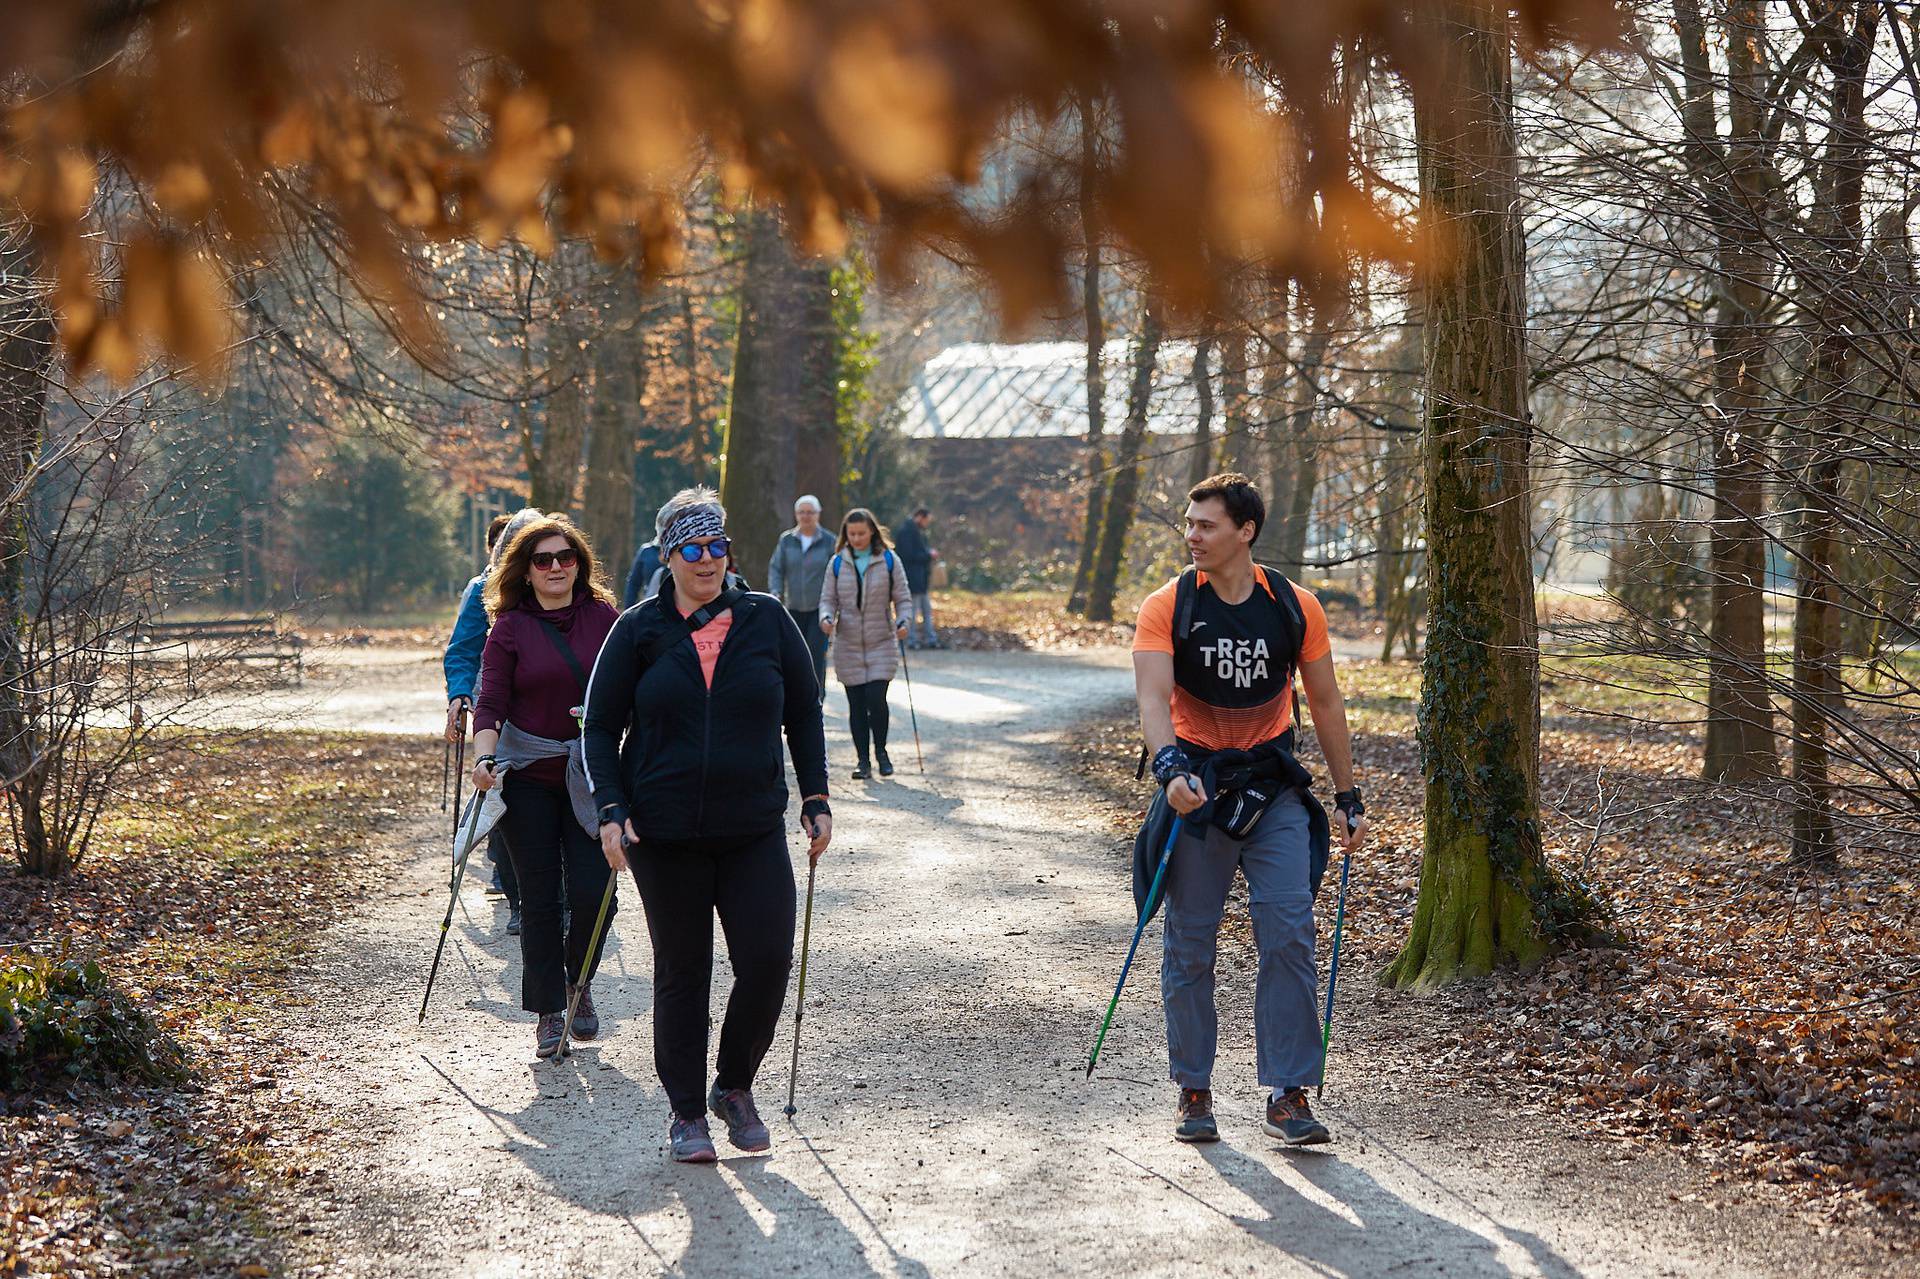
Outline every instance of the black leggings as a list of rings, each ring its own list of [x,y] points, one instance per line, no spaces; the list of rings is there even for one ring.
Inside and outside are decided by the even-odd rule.
[[[501,821],[521,897],[522,1009],[539,1014],[565,1011],[567,981],[578,982],[610,871],[597,840],[586,832],[575,817],[566,790],[509,772],[502,784],[507,810]],[[573,908],[563,936],[563,911],[570,902]],[[607,928],[617,910],[617,900],[609,905]]]
[[[749,1088],[777,1030],[793,953],[795,921],[795,882],[782,828],[757,837],[684,843],[647,841],[628,855],[642,900],[652,942],[654,976],[653,1021],[655,1067],[675,1114],[695,1119],[706,1111],[705,1069],[709,1026],[709,992],[713,960],[713,917],[718,912],[735,978],[721,1030],[715,1084],[722,1089]]]
[[[845,686],[849,707],[850,725],[858,759],[864,763],[869,757],[869,734],[873,745],[882,751],[886,749],[889,725],[888,690],[890,680],[876,680],[862,684]]]

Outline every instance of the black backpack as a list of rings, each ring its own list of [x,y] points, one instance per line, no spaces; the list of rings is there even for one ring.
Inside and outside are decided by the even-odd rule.
[[[1263,565],[1255,565],[1263,573],[1280,607],[1285,633],[1279,638],[1280,654],[1285,658],[1294,700],[1293,727],[1297,730],[1301,715],[1299,690],[1293,681],[1304,640],[1306,623],[1303,609],[1289,579],[1277,570]],[[1189,637],[1197,593],[1197,570],[1190,564],[1180,575],[1176,588],[1172,639],[1176,653]],[[1142,745],[1135,778],[1144,778],[1148,750]],[[1255,590],[1262,589],[1256,579]]]

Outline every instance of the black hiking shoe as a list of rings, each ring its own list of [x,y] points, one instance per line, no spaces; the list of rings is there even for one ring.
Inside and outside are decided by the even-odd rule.
[[[878,771],[881,777],[891,777],[894,773],[894,768],[889,755],[884,747],[876,747],[876,756],[878,763]]]
[[[521,908],[518,903],[510,903],[508,919],[506,925],[506,933],[511,936],[518,936],[522,933],[523,921]]]
[[[711,1138],[705,1116],[684,1119],[676,1116],[670,1125],[669,1144],[671,1158],[677,1162],[698,1163],[712,1163],[717,1161],[717,1152]]]
[[[1325,1144],[1331,1141],[1330,1130],[1312,1116],[1304,1087],[1287,1089],[1280,1098],[1270,1098],[1262,1127],[1264,1132],[1279,1139],[1288,1146],[1301,1146]]]
[[[539,1015],[536,1030],[536,1056],[542,1058],[553,1057],[559,1049],[565,1021],[564,1011]]]
[[[850,775],[855,780],[867,780],[873,776],[870,763],[862,758]]]
[[[760,1152],[770,1149],[770,1133],[758,1114],[750,1092],[745,1089],[722,1090],[716,1085],[710,1092],[708,1099],[709,1110],[727,1124],[729,1141],[737,1148],[749,1152]]]
[[[583,1041],[590,1041],[599,1034],[600,1022],[593,1002],[590,981],[575,987],[570,983],[568,988],[569,1000],[573,998],[576,989],[578,993],[578,1001],[575,1007],[571,1033],[574,1038]]]
[[[1212,1112],[1210,1090],[1183,1088],[1180,1092],[1178,1111],[1179,1121],[1174,1132],[1177,1140],[1190,1143],[1210,1142],[1218,1140],[1218,1127]]]

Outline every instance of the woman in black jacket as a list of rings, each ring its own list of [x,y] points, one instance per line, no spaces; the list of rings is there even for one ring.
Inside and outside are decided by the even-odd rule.
[[[697,487],[675,495],[656,519],[668,575],[657,596],[623,612],[601,651],[589,683],[583,732],[587,770],[599,811],[603,853],[615,871],[630,866],[643,902],[653,947],[655,1065],[674,1112],[670,1130],[672,1156],[685,1162],[711,1162],[717,1157],[705,1119],[707,1109],[723,1119],[735,1147],[755,1152],[771,1145],[749,1089],[775,1034],[791,965],[795,924],[795,882],[783,830],[789,800],[779,753],[782,726],[804,800],[801,820],[812,860],[824,853],[831,836],[823,726],[811,653],[785,609],[770,595],[726,588],[730,546],[717,493]],[[718,912],[736,978],[722,1027],[714,1084],[704,1090],[714,913]]]

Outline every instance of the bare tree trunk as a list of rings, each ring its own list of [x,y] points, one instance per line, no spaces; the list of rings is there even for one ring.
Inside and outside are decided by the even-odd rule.
[[[1767,258],[1767,166],[1764,121],[1769,72],[1761,43],[1764,23],[1759,0],[1728,0],[1723,19],[1726,39],[1729,139],[1721,146],[1714,77],[1699,0],[1673,0],[1685,87],[1681,111],[1687,161],[1716,240],[1714,319],[1711,326],[1716,409],[1709,428],[1713,443],[1714,500],[1709,549],[1708,714],[1704,774],[1709,780],[1746,781],[1776,773],[1772,709],[1765,677],[1764,515],[1767,422],[1763,373],[1770,355],[1770,331],[1764,313],[1773,272]]]
[[[1837,863],[1831,797],[1832,785],[1827,726],[1844,711],[1836,604],[1838,574],[1843,571],[1840,520],[1843,451],[1857,405],[1852,386],[1852,334],[1863,327],[1851,299],[1862,258],[1862,204],[1866,154],[1865,89],[1882,7],[1876,2],[1829,3],[1815,8],[1825,32],[1821,55],[1833,73],[1826,157],[1815,185],[1816,235],[1811,306],[1818,335],[1808,376],[1806,445],[1811,456],[1801,485],[1801,524],[1794,637],[1794,688],[1791,769],[1793,812],[1791,856],[1798,863],[1831,867]]]
[[[1140,476],[1139,458],[1149,417],[1152,386],[1162,330],[1157,304],[1149,298],[1144,315],[1141,334],[1132,360],[1127,417],[1120,439],[1089,596],[1087,615],[1093,621],[1111,621],[1120,567],[1138,496]]]
[[[607,319],[605,335],[592,347],[595,366],[583,523],[608,581],[617,584],[623,577],[636,549],[633,486],[635,444],[643,428],[643,400],[648,377],[641,314],[643,300],[632,280],[623,280]]]
[[[1385,975],[1393,985],[1426,988],[1540,957],[1553,933],[1579,913],[1541,858],[1538,790],[1539,687],[1528,499],[1531,434],[1525,325],[1525,261],[1512,108],[1511,37],[1507,7],[1496,0],[1436,0],[1426,20],[1440,24],[1444,52],[1435,72],[1441,91],[1416,108],[1421,222],[1431,253],[1421,287],[1425,310],[1425,457],[1430,600],[1419,733],[1426,784],[1425,833],[1418,899],[1408,941]]]
[[[1196,486],[1212,473],[1211,427],[1214,405],[1210,365],[1216,337],[1210,330],[1196,339],[1191,375],[1196,394],[1197,408],[1195,435],[1189,467],[1189,486]]]
[[[1220,340],[1221,360],[1220,380],[1223,422],[1220,456],[1221,469],[1225,469],[1231,458],[1236,468],[1253,478],[1259,469],[1250,459],[1256,455],[1256,444],[1251,431],[1252,405],[1249,388],[1248,357],[1249,336],[1244,320],[1236,317]]]
[[[1095,183],[1098,135],[1092,100],[1083,96],[1078,103],[1081,154],[1078,193],[1085,256],[1082,273],[1082,308],[1085,344],[1085,396],[1088,417],[1086,459],[1086,504],[1080,553],[1068,605],[1070,611],[1085,612],[1102,518],[1109,485],[1104,440],[1104,406],[1105,384],[1103,358],[1105,327],[1101,293],[1100,224]]]
[[[54,317],[41,292],[38,256],[20,228],[0,226],[0,776],[14,784],[10,795],[19,843],[17,855],[24,871],[57,878],[72,867],[69,853],[47,828],[42,807],[46,763],[39,749],[19,631],[19,619],[31,610],[27,602],[28,516],[31,505],[31,478],[44,432],[48,380],[56,350]]]
[[[1322,308],[1315,306],[1294,375],[1292,402],[1287,431],[1291,468],[1273,497],[1277,516],[1275,566],[1296,580],[1303,571],[1312,512],[1320,472],[1319,391],[1331,338],[1331,327]]]
[[[722,467],[721,493],[727,508],[736,561],[755,583],[761,582],[778,535],[788,526],[793,500],[801,494],[799,460],[803,435],[807,440],[807,471],[813,482],[836,492],[839,462],[837,441],[828,468],[819,439],[835,430],[833,394],[837,360],[831,305],[831,268],[826,263],[801,259],[786,241],[776,215],[756,208],[745,216],[747,254]]]

